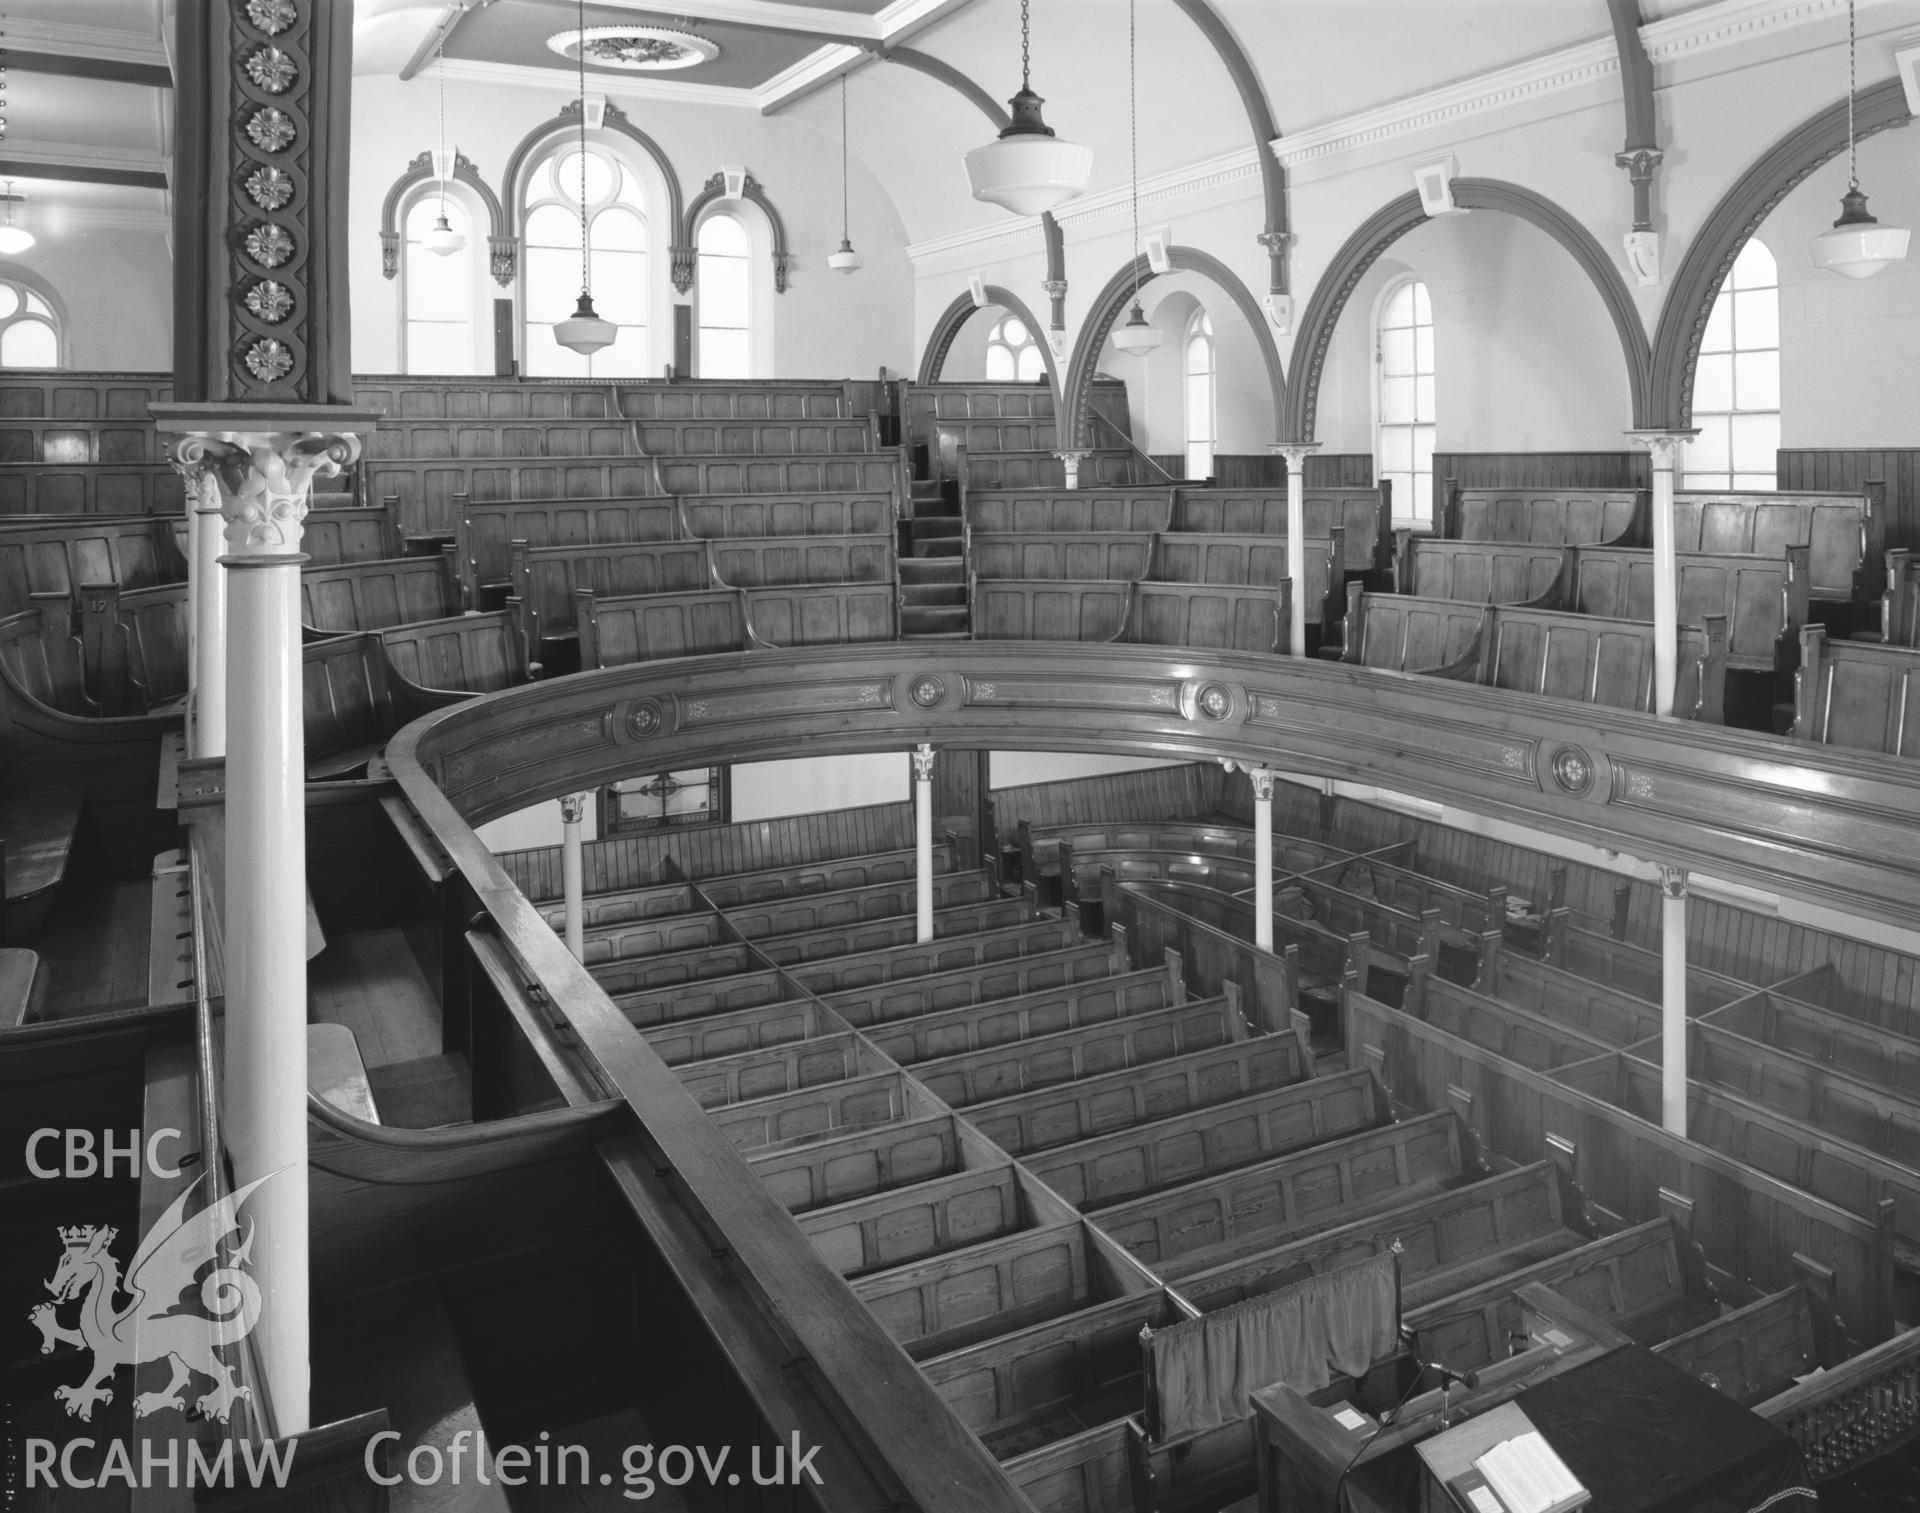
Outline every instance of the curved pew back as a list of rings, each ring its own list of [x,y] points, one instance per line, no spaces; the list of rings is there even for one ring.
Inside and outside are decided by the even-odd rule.
[[[1811,592],[1816,599],[1846,602],[1862,595],[1877,595],[1883,586],[1877,580],[1881,562],[1886,503],[1884,483],[1871,482],[1858,494],[1816,493],[1724,493],[1681,491],[1675,497],[1675,539],[1677,550],[1778,556],[1787,546],[1810,547]]]
[[[1449,479],[1441,534],[1455,540],[1521,542],[1548,545],[1606,545],[1639,546],[1650,544],[1650,491],[1643,489],[1567,488],[1466,488]]]
[[[1920,649],[1828,638],[1820,625],[1804,627],[1801,634],[1801,666],[1795,675],[1795,720],[1791,733],[1795,739],[1899,756],[1920,756]]]
[[[127,591],[185,579],[185,565],[173,542],[169,523],[146,517],[109,517],[79,516],[0,524],[0,616],[28,609],[34,601],[61,595],[77,606],[84,586],[110,585]]]

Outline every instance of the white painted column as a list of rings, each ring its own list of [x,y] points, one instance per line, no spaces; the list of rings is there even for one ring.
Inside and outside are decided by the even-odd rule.
[[[1081,464],[1089,454],[1087,450],[1060,450],[1053,454],[1063,462],[1066,489],[1076,489],[1080,488],[1079,475]]]
[[[1665,1129],[1684,1138],[1687,1133],[1687,873],[1684,869],[1662,866],[1662,1124]]]
[[[188,529],[189,663],[188,667],[189,695],[188,755],[198,758],[224,756],[226,749],[226,663],[227,579],[221,560],[225,543],[220,484],[213,471],[219,456],[209,453],[205,437],[191,435],[174,439],[170,451],[174,467],[185,479]]]
[[[1654,713],[1665,717],[1673,713],[1678,663],[1677,638],[1677,573],[1674,527],[1674,471],[1680,447],[1696,430],[1642,430],[1627,433],[1649,449],[1652,468],[1651,500],[1654,584]]]
[[[251,1269],[264,1301],[255,1332],[279,1435],[299,1434],[310,1426],[307,1150],[305,774],[299,590],[303,525],[315,472],[335,473],[359,454],[355,437],[312,433],[223,432],[205,441],[214,453],[229,554],[221,560],[228,577],[225,945],[226,959],[224,1129],[238,1187],[262,1181],[241,1212],[255,1227]]]
[[[932,940],[934,933],[934,877],[932,855],[933,816],[932,775],[935,751],[929,744],[920,744],[912,754],[915,788],[916,847],[916,941],[923,943]]]
[[[1306,604],[1303,572],[1305,544],[1304,497],[1304,473],[1306,459],[1320,448],[1317,442],[1270,444],[1269,449],[1284,457],[1287,465],[1287,509],[1286,532],[1291,614],[1288,651],[1291,656],[1306,656]]]
[[[1260,949],[1271,951],[1273,947],[1273,886],[1272,797],[1274,774],[1269,768],[1248,768],[1255,804],[1256,878],[1255,901],[1255,943]]]
[[[578,960],[584,960],[584,900],[582,842],[583,821],[588,794],[575,794],[562,797],[560,801],[563,824],[563,849],[562,860],[565,940],[569,951]]]

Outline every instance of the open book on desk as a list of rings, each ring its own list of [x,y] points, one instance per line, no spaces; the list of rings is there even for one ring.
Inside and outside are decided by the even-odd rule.
[[[1471,1469],[1457,1480],[1452,1490],[1473,1513],[1566,1513],[1591,1501],[1591,1495],[1537,1431],[1530,1429],[1494,1445],[1474,1460]]]

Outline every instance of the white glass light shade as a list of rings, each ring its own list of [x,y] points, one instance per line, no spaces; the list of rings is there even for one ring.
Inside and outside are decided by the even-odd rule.
[[[1091,176],[1092,149],[1059,139],[1041,118],[1042,98],[1025,88],[1010,100],[1011,122],[994,142],[970,151],[965,159],[972,193],[976,199],[1000,205],[1021,215],[1037,215],[1086,191]]]
[[[1163,343],[1163,333],[1147,321],[1140,303],[1136,300],[1128,320],[1125,324],[1113,332],[1111,340],[1117,349],[1128,354],[1141,354],[1157,348]]]
[[[617,336],[617,325],[598,316],[589,294],[583,291],[573,316],[555,324],[553,328],[555,339],[561,346],[585,356],[612,344]]]
[[[1842,196],[1842,213],[1831,229],[1814,237],[1808,246],[1813,265],[1855,279],[1864,279],[1905,258],[1910,240],[1909,229],[1881,225],[1866,211],[1866,197],[1855,186]]]
[[[849,238],[843,236],[843,240],[838,250],[828,255],[827,262],[831,269],[849,275],[863,266],[864,259],[852,246]]]
[[[0,255],[16,255],[32,248],[36,243],[36,239],[32,233],[24,228],[10,224],[0,225]]]
[[[448,256],[464,248],[468,242],[466,236],[452,228],[444,211],[422,238],[422,244],[427,251],[439,256]]]

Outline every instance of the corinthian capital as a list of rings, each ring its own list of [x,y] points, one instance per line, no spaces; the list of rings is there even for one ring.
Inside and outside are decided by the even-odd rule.
[[[929,744],[921,744],[911,754],[915,781],[920,782],[931,782],[935,754],[934,750]]]
[[[184,436],[176,445],[176,453],[198,448],[199,465],[208,469],[218,484],[228,550],[235,556],[271,556],[298,553],[315,476],[334,476],[358,458],[361,448],[357,435],[317,432],[223,432]]]
[[[1272,797],[1275,774],[1271,769],[1263,767],[1247,768],[1254,798],[1260,802],[1269,802]]]

